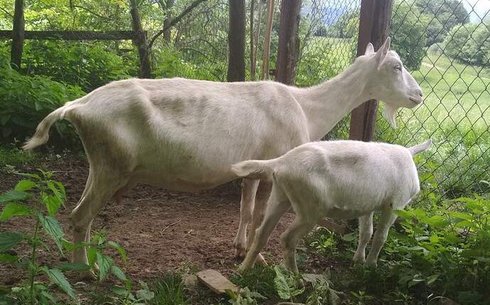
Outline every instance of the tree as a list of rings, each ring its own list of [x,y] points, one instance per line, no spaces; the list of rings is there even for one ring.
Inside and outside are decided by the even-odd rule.
[[[427,30],[427,47],[435,43],[443,41],[447,33],[457,24],[465,24],[469,22],[469,15],[464,7],[462,2],[457,0],[416,0],[415,3],[420,12],[428,17],[429,23]]]
[[[446,55],[465,63],[473,65],[489,65],[490,53],[490,29],[488,25],[484,24],[466,24],[464,25],[457,25],[450,30],[443,43],[443,47]]]
[[[395,3],[394,7],[394,11],[391,28],[391,33],[393,47],[398,53],[407,68],[411,70],[418,70],[425,55],[425,47],[427,43],[426,30],[429,24],[429,21],[427,16],[420,13],[420,11],[416,8],[404,3]]]

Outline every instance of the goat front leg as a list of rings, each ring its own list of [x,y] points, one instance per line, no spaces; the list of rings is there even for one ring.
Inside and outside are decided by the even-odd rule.
[[[367,258],[366,263],[368,265],[376,267],[379,254],[387,238],[389,230],[392,225],[395,221],[397,217],[391,208],[385,208],[382,213],[373,238],[372,246]]]
[[[233,244],[235,248],[235,256],[239,258],[245,257],[247,246],[247,229],[252,219],[252,215],[254,208],[255,201],[255,197],[260,180],[246,179],[245,177],[242,181],[242,185],[240,207],[240,215],[239,226],[237,234],[234,240]]]
[[[354,256],[353,259],[354,262],[365,263],[365,253],[366,247],[373,234],[373,211],[369,214],[361,217],[359,217],[359,234],[358,247]]]

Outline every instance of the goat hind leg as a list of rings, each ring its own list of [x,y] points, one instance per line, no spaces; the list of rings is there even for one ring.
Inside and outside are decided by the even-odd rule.
[[[255,197],[260,180],[245,179],[242,180],[242,187],[240,207],[240,218],[238,231],[233,243],[235,250],[235,257],[241,258],[245,256],[247,247],[247,229],[252,219],[252,215],[254,208],[255,201]]]
[[[113,177],[106,177],[100,176],[98,177],[92,177],[87,184],[82,197],[79,202],[70,215],[73,229],[73,241],[75,245],[72,262],[77,263],[83,263],[88,264],[86,248],[86,244],[90,242],[90,229],[92,221],[105,204],[106,202],[110,200],[118,189],[126,183]]]
[[[359,235],[358,246],[352,261],[363,263],[365,262],[365,253],[366,247],[373,234],[373,211],[369,214],[361,217],[359,217]]]
[[[366,260],[366,265],[377,266],[377,260],[380,252],[387,238],[389,230],[392,225],[396,220],[397,216],[390,207],[383,210],[381,215],[373,238],[372,245],[371,249]]]
[[[252,221],[250,230],[250,234],[248,240],[248,245],[247,249],[249,249],[253,242],[257,230],[263,221],[265,212],[267,207],[267,202],[271,196],[272,188],[272,181],[267,181],[261,180],[257,190],[257,193],[255,199],[255,203],[253,208]],[[261,254],[259,253],[257,257],[257,262],[264,265],[266,264],[265,260]]]

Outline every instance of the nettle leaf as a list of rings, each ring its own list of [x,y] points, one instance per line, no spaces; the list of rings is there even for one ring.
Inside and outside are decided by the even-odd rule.
[[[274,279],[274,283],[278,294],[280,298],[284,300],[288,300],[295,296],[299,295],[303,293],[305,289],[304,287],[297,289],[297,281],[294,274],[276,265],[274,268],[276,275]]]
[[[106,279],[112,266],[113,266],[113,261],[110,257],[103,254],[97,251],[96,258],[97,265],[99,269],[99,280],[102,281]]]
[[[3,209],[1,214],[0,215],[0,221],[6,221],[13,217],[18,216],[25,216],[32,215],[32,213],[31,209],[27,206],[23,204],[13,202],[9,202]]]
[[[118,266],[114,265],[112,265],[111,268],[111,273],[115,276],[120,280],[122,281],[126,281],[127,279],[126,275],[124,273]]]
[[[21,192],[30,190],[35,187],[36,187],[36,183],[31,180],[27,179],[23,179],[17,183],[14,189],[16,190],[14,191],[19,191]]]
[[[4,253],[0,253],[0,262],[3,263],[11,264],[16,262],[18,261],[18,257],[19,256],[10,254]]]
[[[27,192],[14,190],[12,190],[0,195],[0,203],[3,203],[15,201],[22,201],[28,199],[30,196]]]
[[[58,264],[57,268],[63,271],[86,271],[90,270],[90,266],[84,263],[63,263],[59,265]]]
[[[122,246],[117,243],[113,241],[108,241],[107,245],[113,248],[118,251],[119,254],[124,262],[128,261],[127,260],[127,255],[126,251]]]
[[[49,181],[47,184],[49,189],[53,192],[53,193],[61,202],[62,204],[65,199],[66,195],[65,189],[62,183],[54,181]]]
[[[48,276],[52,283],[53,283],[57,285],[69,296],[73,299],[77,299],[74,291],[71,285],[68,281],[60,269],[50,269],[46,267],[41,268]]]
[[[38,214],[38,217],[42,226],[44,230],[53,240],[56,244],[60,252],[63,253],[63,238],[64,234],[62,229],[58,221],[54,218],[50,216],[45,216],[41,214]]]
[[[12,248],[22,241],[25,237],[23,234],[15,232],[4,232],[0,233],[0,252],[3,252],[8,250]]]
[[[44,192],[41,196],[41,199],[45,206],[50,216],[54,216],[57,212],[62,204],[62,200],[60,200],[57,196],[53,195],[48,195]]]

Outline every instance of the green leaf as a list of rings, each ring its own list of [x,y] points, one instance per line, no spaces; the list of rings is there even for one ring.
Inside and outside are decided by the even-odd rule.
[[[126,262],[127,260],[127,255],[126,251],[122,246],[117,243],[113,241],[108,241],[107,245],[117,250],[123,261]]]
[[[126,281],[127,279],[126,275],[124,273],[118,266],[114,265],[112,265],[111,268],[111,273],[115,276],[120,280],[122,281]]]
[[[62,203],[62,199],[61,201],[57,196],[49,195],[48,195],[44,193],[41,195],[41,199],[45,206],[50,216],[54,216],[57,212]]]
[[[14,263],[18,261],[18,259],[17,255],[13,255],[5,253],[0,253],[0,261],[1,263],[5,263],[9,264]]]
[[[14,232],[3,232],[1,233],[0,234],[0,252],[3,252],[8,250],[12,248],[19,243],[25,238],[23,234],[18,233]]]
[[[88,247],[87,250],[87,257],[89,265],[89,266],[93,267],[95,265],[97,257],[97,248],[93,247]],[[82,245],[76,245],[76,247],[82,247]]]
[[[42,267],[42,269],[48,276],[52,283],[56,284],[57,285],[69,296],[73,299],[77,299],[74,291],[72,287],[60,269],[50,269],[46,267]]]
[[[48,187],[59,200],[62,204],[66,196],[65,189],[62,183],[54,181],[49,181],[47,185],[48,185]]]
[[[22,192],[30,190],[36,186],[36,183],[31,180],[27,179],[23,179],[17,183],[15,187],[15,191],[19,191]]]
[[[64,234],[62,229],[58,221],[54,218],[50,216],[45,216],[41,214],[38,214],[38,217],[42,226],[44,230],[53,240],[56,244],[61,254],[62,252],[63,254],[63,238]]]
[[[22,201],[27,199],[31,196],[27,193],[22,191],[12,190],[0,195],[0,203],[3,203],[15,201]]]
[[[280,266],[275,266],[274,268],[276,275],[274,279],[274,283],[278,294],[280,298],[284,300],[288,300],[295,296],[303,293],[305,288],[296,289],[297,283],[297,279],[296,281],[295,275],[286,270],[283,270]]]
[[[6,221],[15,216],[24,216],[31,215],[32,213],[30,208],[25,205],[19,203],[11,202],[10,201],[3,209],[1,214],[0,215],[0,221]]]
[[[90,270],[90,266],[86,264],[82,263],[64,263],[59,265],[58,264],[57,268],[63,271],[86,271]]]
[[[99,267],[99,280],[102,281],[106,279],[113,264],[113,260],[109,257],[99,252],[97,252],[96,258],[98,269]]]

